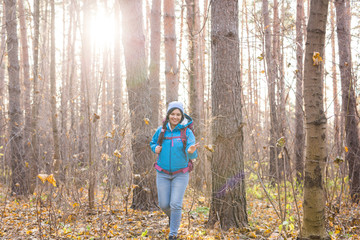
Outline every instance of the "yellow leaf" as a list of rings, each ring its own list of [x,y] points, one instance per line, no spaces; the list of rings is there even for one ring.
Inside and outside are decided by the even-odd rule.
[[[204,148],[211,152],[214,152],[215,151],[212,145],[207,145],[203,146],[206,147]]]
[[[257,238],[256,234],[254,233],[256,232],[249,232],[248,235],[250,238]]]
[[[77,207],[78,205],[79,207],[79,204],[75,202],[75,203],[72,204],[73,208]]]
[[[257,162],[255,162],[254,166],[254,170],[257,171],[259,167],[259,163]]]
[[[345,147],[345,152],[348,152],[348,147],[345,146],[344,149]]]
[[[119,150],[116,149],[113,154],[115,154],[113,155],[119,158],[123,157],[122,156]]]
[[[28,235],[32,234],[32,232],[33,231],[29,230],[27,231],[26,232],[27,236]]]
[[[312,58],[314,63],[313,62],[314,67],[315,65],[319,65],[321,61],[323,61],[322,57],[321,57],[319,52],[315,52],[314,51],[313,56]]]
[[[29,163],[27,162],[25,162],[25,167],[28,168],[29,167]]]
[[[55,187],[56,187],[56,181],[54,177],[53,178],[53,174],[51,174],[45,179],[50,183]]]
[[[147,118],[144,118],[144,121],[146,125],[149,125],[149,121],[151,121]]]
[[[41,183],[45,183],[46,180],[48,176],[47,174],[38,174],[38,176],[37,177],[43,182]]]
[[[265,237],[270,236],[270,235],[272,231],[273,230],[267,229],[266,232],[265,230],[263,234]]]

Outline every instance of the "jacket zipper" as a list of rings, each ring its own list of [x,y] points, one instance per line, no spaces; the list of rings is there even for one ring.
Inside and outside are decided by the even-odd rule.
[[[171,170],[171,155],[172,145],[172,141],[170,144],[170,149],[169,164],[169,172],[173,172]],[[173,132],[171,129],[171,137],[173,137]],[[173,141],[173,140],[174,139],[170,140]]]

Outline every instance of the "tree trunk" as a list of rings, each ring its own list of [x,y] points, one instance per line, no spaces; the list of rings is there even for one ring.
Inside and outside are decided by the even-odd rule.
[[[9,96],[9,108],[10,130],[10,135],[11,163],[12,177],[11,188],[12,194],[21,195],[26,195],[28,192],[28,181],[25,174],[25,163],[23,147],[23,130],[22,132],[23,121],[22,110],[20,105],[21,91],[19,76],[18,42],[17,29],[16,0],[5,0],[5,6],[7,38],[8,68],[9,82],[8,86]]]
[[[63,39],[62,46],[64,50],[62,53],[62,69],[61,74],[62,82],[61,80],[60,107],[60,135],[61,149],[60,149],[62,161],[62,166],[67,164],[68,154],[70,151],[70,141],[67,140],[67,135],[70,136],[69,131],[68,125],[69,121],[68,122],[69,113],[68,109],[69,105],[69,98],[68,89],[70,88],[69,81],[70,71],[71,67],[70,62],[70,58],[72,33],[73,21],[74,17],[71,13],[72,9],[72,4],[68,7],[66,2],[63,2],[62,6],[63,16],[62,20],[63,28],[62,30],[63,34]],[[65,180],[65,173],[61,167],[61,172],[60,179],[63,183]],[[69,14],[69,19],[66,18],[67,14]]]
[[[219,219],[221,228],[226,230],[232,227],[238,228],[246,226],[248,222],[246,209],[245,184],[243,150],[243,131],[240,76],[239,57],[238,18],[238,1],[234,0],[224,2],[220,0],[216,0],[212,2],[211,15],[211,41],[212,63],[212,135],[215,151],[212,156],[212,199],[208,225],[213,226]]]
[[[252,74],[253,74],[251,61],[251,57],[248,57],[248,69],[247,73],[248,79],[248,89],[247,93],[248,97],[248,103],[249,115],[252,117],[254,117],[254,112],[253,103],[254,105],[253,98],[252,85],[253,81]],[[251,51],[250,40],[249,33],[250,35],[248,19],[247,5],[246,1],[243,1],[244,9],[245,20],[246,30],[247,38],[246,36],[247,52],[248,56],[251,56]]]
[[[178,90],[179,86],[178,77],[178,72],[176,60],[176,43],[175,20],[175,11],[174,0],[165,0],[164,3],[164,34],[165,56],[165,67],[166,89],[166,105],[172,101],[178,100]]]
[[[301,234],[301,239],[326,239],[328,236],[325,227],[325,187],[323,183],[324,167],[326,163],[327,156],[326,141],[326,124],[327,120],[324,112],[323,85],[322,73],[323,65],[322,61],[318,58],[313,59],[314,54],[324,55],[325,36],[328,7],[329,0],[311,0],[310,13],[307,29],[307,35],[305,55],[304,74],[304,94],[305,112],[306,134],[305,174],[304,185],[303,224]]]
[[[202,109],[200,109],[203,105],[203,98],[204,86],[199,77],[200,67],[200,57],[199,46],[200,42],[199,33],[200,29],[199,6],[198,0],[186,0],[187,10],[187,23],[189,34],[189,66],[189,93],[190,105],[189,112],[192,117],[194,121],[194,125],[198,129],[200,126]]]
[[[353,202],[359,203],[360,199],[360,150],[359,135],[357,126],[358,122],[356,110],[356,100],[353,79],[351,69],[352,71],[350,28],[350,17],[347,13],[347,8],[349,8],[350,2],[343,0],[335,0],[336,12],[336,17],[338,42],[339,56],[339,63],[341,80],[342,100],[342,111],[345,121],[345,132],[346,138],[345,145],[347,150],[345,154],[345,158],[349,165],[350,192]]]
[[[122,86],[122,79],[121,54],[122,56],[121,49],[120,30],[121,26],[120,19],[120,9],[119,2],[115,0],[115,8],[114,6],[115,12],[115,22],[114,37],[115,35],[114,44],[114,78],[113,82],[114,88],[113,97],[114,95],[113,102],[113,112],[115,129],[114,144],[114,150],[120,148],[121,141],[122,137],[121,135],[122,123],[122,91],[123,93]],[[116,158],[115,166],[113,170],[114,172],[115,184],[119,184],[120,180],[119,176],[121,168],[121,163],[119,158]]]
[[[76,133],[77,129],[76,127],[77,121],[75,118],[76,111],[75,110],[79,104],[74,101],[74,96],[75,94],[73,90],[78,89],[78,85],[76,81],[74,81],[76,77],[76,68],[75,53],[76,45],[77,19],[74,15],[76,14],[76,3],[71,1],[70,8],[70,13],[73,17],[73,21],[70,21],[68,43],[69,47],[68,52],[68,62],[67,67],[69,72],[67,93],[68,97],[70,118],[69,133],[70,139],[74,139],[73,141],[79,137]],[[68,153],[64,159],[66,161],[69,157],[71,153],[79,153],[75,149],[78,147],[73,144],[69,144]],[[69,162],[65,162],[65,164],[71,163]]]
[[[302,182],[303,178],[304,170],[304,149],[305,144],[304,125],[303,102],[303,47],[303,26],[302,24],[304,16],[304,11],[303,0],[297,0],[296,25],[296,58],[297,62],[296,69],[296,111],[295,115],[296,123],[295,131],[294,148],[295,157],[296,179],[298,182]]]
[[[6,129],[5,122],[6,116],[4,103],[5,97],[5,69],[4,58],[0,63],[0,146],[4,146],[4,137],[6,133]],[[1,41],[0,46],[0,53],[3,57],[5,55],[6,47],[6,24],[2,24],[0,40]],[[5,9],[5,5],[3,5],[2,12],[3,12],[1,20],[2,20],[2,23],[6,23]],[[4,148],[0,149],[0,153],[4,154]],[[3,162],[3,166],[5,167],[5,162],[4,158],[2,158]]]
[[[149,210],[156,208],[157,195],[154,173],[150,168],[153,162],[152,155],[149,145],[151,137],[151,127],[144,122],[144,118],[149,118],[150,111],[149,100],[149,82],[147,78],[147,69],[145,53],[145,41],[143,29],[142,1],[120,0],[120,5],[122,12],[123,41],[126,71],[127,80],[126,80],[128,91],[129,109],[131,113],[130,117],[132,133],[132,147],[134,160],[133,163],[134,183],[132,209]]]
[[[59,138],[57,122],[56,100],[57,96],[56,89],[56,71],[55,67],[56,63],[55,52],[55,15],[55,4],[53,0],[51,2],[51,52],[50,75],[50,86],[51,100],[50,98],[51,104],[51,117],[53,137],[54,150],[53,161],[53,169],[56,177],[58,177],[61,163]]]
[[[276,144],[278,137],[278,132],[277,125],[278,121],[277,115],[275,93],[275,71],[276,67],[274,58],[271,53],[271,34],[269,14],[268,5],[268,0],[262,0],[262,12],[264,24],[265,40],[265,54],[267,74],[268,95],[270,110],[270,138],[269,142],[270,160],[269,158],[270,164],[269,175],[272,180],[277,179],[278,175],[278,150]]]
[[[189,99],[190,101],[189,112],[194,122],[194,133],[197,139],[203,136],[202,131],[204,120],[203,110],[204,106],[204,85],[203,80],[200,76],[200,71],[202,64],[200,61],[200,21],[199,4],[198,0],[186,0],[187,12],[187,23],[189,35],[189,47],[188,54],[189,66]],[[195,186],[197,189],[201,189],[203,185],[202,179],[205,179],[203,164],[199,164],[195,169]],[[199,158],[204,154],[202,152],[199,148]]]
[[[34,0],[34,15],[33,19],[34,23],[33,49],[33,99],[31,121],[32,119],[31,128],[31,139],[32,157],[30,167],[31,165],[30,174],[30,193],[33,193],[35,189],[36,179],[38,172],[39,157],[38,134],[38,126],[39,110],[41,95],[40,95],[38,78],[39,46],[39,41],[40,33],[39,35],[40,19],[40,0]]]
[[[100,135],[102,139],[101,150],[102,155],[104,153],[109,154],[108,150],[110,149],[110,141],[108,141],[106,135],[112,123],[108,124],[108,117],[108,103],[110,98],[111,100],[111,94],[109,97],[109,91],[108,90],[110,86],[107,82],[107,79],[109,79],[108,70],[108,64],[110,51],[108,46],[104,46],[103,52],[102,57],[103,55],[103,63],[102,65],[103,67],[100,74],[101,98],[101,114],[100,121],[101,119]]]
[[[160,69],[160,55],[161,33],[161,0],[152,0],[151,18],[150,22],[151,28],[151,40],[150,59],[149,74],[150,88],[151,116],[150,121],[152,128],[156,128],[160,123],[159,119],[160,93],[161,93],[159,77]]]
[[[93,74],[91,72],[92,54],[90,41],[88,39],[90,38],[91,6],[94,0],[86,0],[83,7],[84,11],[83,18],[83,28],[81,56],[81,113],[83,117],[80,123],[80,131],[79,152],[83,157],[83,164],[87,159],[88,173],[88,194],[89,208],[92,209],[94,208],[95,200],[95,179],[94,158],[93,154],[94,150],[93,140],[95,132],[93,132],[93,124],[92,120],[96,121],[96,115],[92,116],[91,103],[92,98],[91,94],[92,78]]]
[[[23,95],[24,102],[25,116],[24,141],[26,153],[31,149],[27,148],[29,140],[31,129],[31,102],[30,98],[31,92],[31,85],[29,61],[28,46],[28,40],[26,23],[25,16],[24,5],[23,0],[19,0],[18,3],[19,12],[20,30],[21,47],[22,59],[23,80],[24,88],[24,97]]]
[[[337,77],[336,60],[335,39],[335,34],[331,34],[331,38],[332,58],[332,76],[333,92],[334,114],[334,141],[336,156],[341,156],[341,152],[340,131],[340,108],[338,100],[338,84]],[[335,4],[331,3],[331,15],[330,19],[331,23],[331,32],[335,33],[335,20],[334,5]]]

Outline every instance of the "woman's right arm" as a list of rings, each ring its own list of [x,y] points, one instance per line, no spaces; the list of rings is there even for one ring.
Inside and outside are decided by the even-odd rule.
[[[161,130],[161,128],[158,128],[154,135],[153,134],[152,141],[150,143],[151,150],[155,153],[156,153],[156,147],[161,147],[157,144],[159,135]]]

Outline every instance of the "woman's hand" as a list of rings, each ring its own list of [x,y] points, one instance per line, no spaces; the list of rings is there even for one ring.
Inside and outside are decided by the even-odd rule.
[[[195,143],[197,144],[191,145],[188,149],[188,153],[191,154],[195,152],[199,145],[199,143]]]
[[[159,154],[161,152],[162,148],[162,146],[157,146],[155,149],[155,153]]]

